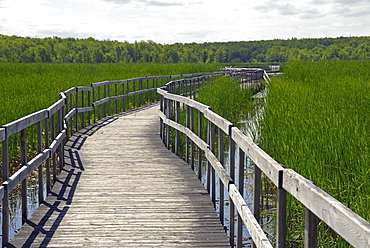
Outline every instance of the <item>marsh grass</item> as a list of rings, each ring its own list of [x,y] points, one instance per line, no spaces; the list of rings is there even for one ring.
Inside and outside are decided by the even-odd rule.
[[[0,126],[40,110],[47,108],[58,100],[58,94],[72,87],[83,86],[89,86],[93,83],[105,81],[118,80],[149,76],[175,75],[202,72],[209,72],[218,71],[224,64],[199,64],[195,63],[181,64],[152,64],[139,63],[125,64],[121,63],[109,64],[40,64],[36,63],[28,64],[16,63],[18,64],[6,63],[0,63]],[[9,154],[11,174],[22,166],[20,155],[20,133],[9,136]],[[124,90],[118,89],[114,85],[109,89],[111,94],[132,92],[139,89],[139,87],[145,88],[162,87],[152,82],[141,82],[137,81],[129,84]],[[118,103],[126,110],[139,105],[133,102],[144,104],[149,102],[152,97],[150,92],[142,96],[133,96]],[[37,141],[35,133],[35,126],[27,128],[27,155],[29,161],[36,153]],[[110,110],[108,114],[115,113],[115,101],[108,104]],[[96,120],[96,114],[92,113],[91,118]],[[84,105],[88,106],[86,97]],[[75,98],[71,98],[74,105],[75,103]],[[102,97],[104,89],[100,89]],[[2,156],[0,152],[0,165]]]
[[[108,64],[40,64],[36,63],[28,64],[16,63],[18,64],[6,63],[0,63],[0,125],[3,125],[34,112],[48,107],[56,101],[59,93],[72,87],[83,86],[89,86],[93,83],[104,81],[119,80],[149,76],[176,75],[190,73],[218,71],[223,65],[218,63],[212,64],[199,64],[195,63],[181,64],[160,64],[138,63],[126,64],[122,63]]]
[[[195,99],[196,100],[210,106],[214,112],[218,114],[231,122],[235,124],[239,122],[239,120],[243,119],[247,116],[247,112],[253,107],[253,102],[250,97],[255,93],[256,89],[255,87],[245,88],[241,87],[241,83],[230,77],[221,77],[204,86],[198,95]]]
[[[268,95],[265,107],[260,133],[261,137],[259,145],[278,162],[283,164],[288,168],[292,168],[305,177],[311,180],[318,186],[368,221],[370,221],[369,207],[370,203],[370,169],[369,165],[370,153],[370,138],[369,134],[370,122],[369,112],[370,100],[370,61],[344,61],[328,62],[297,62],[288,64],[284,69],[284,75],[279,78],[275,78],[268,87]],[[324,247],[337,237],[322,224],[320,224],[320,235],[324,237],[319,246]],[[302,214],[299,206],[291,199],[290,209]],[[296,239],[301,240],[301,233],[290,232],[290,238],[292,242]],[[345,242],[338,239],[335,244],[336,247],[344,247],[348,246]],[[288,220],[300,218],[293,214]],[[300,219],[294,223],[301,223]],[[292,221],[289,225],[295,225]]]

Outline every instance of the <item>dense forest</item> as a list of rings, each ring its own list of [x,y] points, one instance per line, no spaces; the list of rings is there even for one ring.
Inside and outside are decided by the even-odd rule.
[[[195,43],[158,44],[152,41],[143,41],[131,43],[107,40],[101,41],[91,38],[83,39],[54,37],[44,38],[36,38],[0,35],[0,62],[24,62],[31,63],[35,62],[48,63],[80,63],[151,62],[158,63],[197,62],[201,63],[224,62],[230,63],[253,62],[285,62],[297,60],[308,60],[312,61],[329,60],[370,60],[370,37],[350,37],[307,39],[300,39],[294,38],[286,40],[280,40],[233,42]]]

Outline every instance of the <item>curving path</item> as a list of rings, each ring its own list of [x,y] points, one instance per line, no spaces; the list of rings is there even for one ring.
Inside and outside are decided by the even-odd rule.
[[[148,107],[108,118],[77,133],[69,140],[65,148],[66,164],[50,195],[10,242],[7,247],[202,247],[231,247],[214,209],[206,190],[188,165],[164,147],[159,135],[158,105],[153,105]]]

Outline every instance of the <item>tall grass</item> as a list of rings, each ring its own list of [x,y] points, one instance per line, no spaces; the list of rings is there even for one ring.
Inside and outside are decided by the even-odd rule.
[[[37,111],[48,107],[58,100],[58,93],[76,86],[90,86],[92,83],[104,81],[117,80],[149,76],[166,75],[175,75],[202,72],[211,72],[219,70],[222,64],[109,64],[0,64],[0,126]],[[20,134],[18,133],[9,137],[9,154],[10,174],[13,173],[22,166],[20,156]],[[34,124],[32,127],[27,128],[27,160],[31,160],[37,152],[36,128]],[[120,101],[120,105],[125,105],[129,108],[133,106],[133,102],[140,102],[139,105],[147,102],[150,97],[146,94],[125,99],[124,103]],[[157,87],[152,83],[143,83],[138,81],[125,85],[125,94],[130,84],[130,91],[139,90],[139,85],[145,88]],[[108,104],[108,113],[114,111],[116,103]],[[111,94],[122,92],[115,87],[110,87]],[[0,167],[2,167],[1,160],[2,156],[0,148]],[[85,107],[88,101],[85,96]],[[91,117],[93,118],[94,112]],[[122,109],[128,109],[124,107]]]
[[[33,64],[18,64],[2,63],[0,66],[0,125],[7,123],[44,108],[48,107],[58,99],[58,93],[66,90],[71,87],[80,86],[88,86],[92,83],[103,81],[116,80],[120,80],[139,77],[165,75],[175,75],[187,73],[206,72],[218,71],[222,64],[153,64],[140,63],[132,64]]]
[[[261,131],[260,146],[277,161],[296,171],[312,181],[321,188],[368,221],[370,221],[370,169],[369,165],[370,153],[370,118],[369,114],[370,98],[370,61],[337,61],[335,62],[297,62],[288,64],[284,69],[284,75],[272,81],[268,88],[268,94]],[[344,241],[333,245],[345,247]],[[300,235],[291,233],[291,237]],[[327,243],[320,246],[327,247]],[[331,233],[327,230],[322,232]]]
[[[230,77],[221,77],[204,86],[201,90],[199,94],[195,99],[196,100],[210,106],[214,112],[218,114],[231,122],[236,124],[240,120],[244,118],[246,114],[250,109],[254,105],[250,99],[253,94],[255,89],[251,87],[247,89],[242,88],[240,83]]]

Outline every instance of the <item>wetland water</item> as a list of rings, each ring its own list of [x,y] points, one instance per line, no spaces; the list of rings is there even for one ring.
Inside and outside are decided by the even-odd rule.
[[[10,214],[9,231],[9,236],[11,240],[22,226],[22,200],[20,192],[20,189],[12,191],[11,197],[9,201]],[[32,215],[39,205],[38,200],[38,184],[34,182],[27,187],[27,213],[28,219]],[[43,188],[44,190],[44,199],[46,196],[46,182]],[[2,215],[0,215],[0,223],[2,223]],[[1,242],[3,237],[0,237]],[[2,210],[2,203],[1,208]]]

